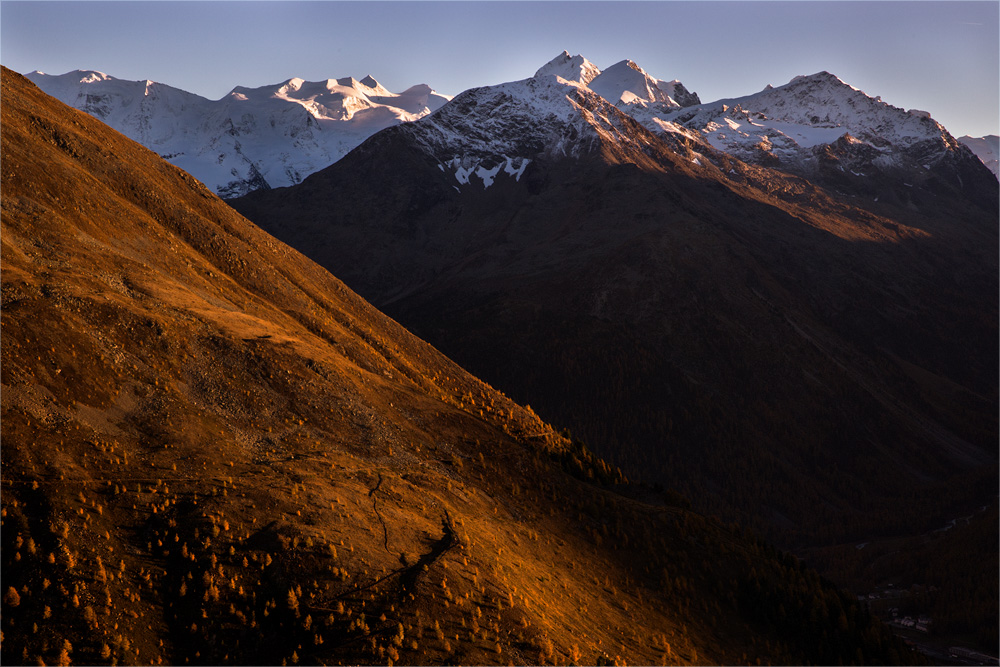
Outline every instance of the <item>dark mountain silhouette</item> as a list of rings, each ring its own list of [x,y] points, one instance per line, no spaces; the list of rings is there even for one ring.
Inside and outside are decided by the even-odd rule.
[[[858,604],[797,562],[739,531],[689,510],[676,496],[625,483],[621,474],[385,317],[314,263],[251,225],[189,176],[89,117],[47,97],[24,78],[2,70],[2,458],[3,660],[4,664],[448,663],[753,662],[911,661],[913,656]]]
[[[377,134],[336,164],[291,188],[258,193],[232,202],[238,211],[342,277],[352,288],[475,373],[582,440],[631,477],[680,490],[701,510],[751,523],[787,548],[826,547],[887,536],[923,534],[970,508],[993,502],[997,496],[998,241],[995,179],[964,150],[917,185],[901,183],[897,173],[871,177],[857,193],[846,178],[839,189],[826,189],[795,175],[738,160],[682,133],[654,134],[617,108],[585,89],[540,77],[462,93],[431,117]],[[993,189],[970,198],[955,184],[959,169],[974,171],[978,184]]]

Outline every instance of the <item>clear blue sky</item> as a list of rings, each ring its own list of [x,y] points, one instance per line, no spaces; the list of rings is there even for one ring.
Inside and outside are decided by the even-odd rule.
[[[851,84],[898,107],[925,109],[957,136],[1000,133],[1000,2],[920,1],[856,2],[613,2],[559,2],[199,2],[0,2],[0,62],[19,72],[38,70],[57,75],[75,69],[95,69],[122,79],[152,79],[218,100],[236,85],[253,86],[276,83],[295,76],[311,80],[371,74],[391,90],[399,91],[415,83],[425,83],[452,96],[467,88],[524,78],[564,49],[583,55],[602,68],[629,57],[658,78],[679,79],[706,101],[752,93],[768,84],[781,85],[796,75],[828,70]]]

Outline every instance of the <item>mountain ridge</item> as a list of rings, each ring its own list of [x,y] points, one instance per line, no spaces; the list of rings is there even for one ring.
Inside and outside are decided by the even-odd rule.
[[[398,94],[388,91],[370,75],[359,81],[351,77],[314,82],[292,77],[280,83],[251,88],[238,86],[218,100],[211,100],[153,81],[124,81],[99,72],[79,70],[54,77],[33,71],[27,77],[53,96],[102,120],[197,177],[215,193],[228,198],[254,189],[289,185],[336,160],[377,130],[426,115],[449,99],[421,83]]]
[[[897,179],[909,179],[910,187],[925,176],[921,171],[941,171],[943,179],[955,181],[963,188],[962,174],[981,189],[988,190],[962,145],[926,112],[900,109],[868,95],[824,70],[812,75],[795,77],[787,84],[738,98],[726,99],[684,110],[646,119],[647,126],[658,125],[668,131],[673,123],[697,131],[712,145],[743,160],[783,169],[825,183],[843,183],[828,174],[833,168],[846,177],[865,178],[880,174]],[[841,154],[830,152],[829,146],[841,146]]]
[[[449,99],[420,84],[396,95],[385,90],[368,74],[372,87],[350,77],[309,83],[324,99],[303,100],[287,94],[308,82],[298,79],[256,88],[237,87],[216,103],[195,96],[188,101],[200,107],[199,117],[210,113],[218,116],[198,139],[180,141],[168,120],[153,120],[152,125],[168,125],[153,136],[149,120],[159,112],[145,109],[135,118],[112,118],[112,110],[132,104],[119,93],[83,90],[114,84],[117,80],[99,72],[77,71],[53,78],[34,71],[29,76],[65,102],[93,113],[208,183],[215,192],[229,199],[259,188],[287,186],[339,159],[373,132],[399,122],[407,122],[432,112]],[[919,168],[957,151],[957,142],[945,133],[925,133],[931,141],[920,151],[911,146],[897,146],[900,138],[886,133],[885,127],[911,120],[900,116],[880,130],[878,120],[848,125],[828,119],[801,117],[792,122],[773,118],[760,123],[772,109],[742,109],[766,97],[822,80],[835,81],[855,94],[846,101],[873,100],[884,109],[895,109],[824,72],[795,78],[787,84],[750,95],[704,104],[679,81],[655,79],[633,61],[623,60],[602,71],[584,57],[563,52],[537,70],[535,78],[551,75],[575,86],[595,91],[655,132],[698,137],[740,159],[783,169],[835,186],[880,172],[899,172],[903,164],[911,181]],[[307,114],[290,119],[260,107],[269,96],[304,108]],[[964,164],[948,164],[947,178],[977,180]],[[234,107],[227,112],[208,112],[208,107],[225,101],[256,105],[248,112]],[[184,92],[147,81],[142,92],[161,91],[175,94]],[[263,120],[281,128],[281,136],[269,136],[259,123]],[[929,113],[911,110],[908,116],[929,121]],[[74,90],[65,85],[65,77],[79,79]],[[324,127],[337,127],[336,136],[318,131]],[[858,113],[844,116],[858,122]],[[327,105],[329,95],[340,96]],[[197,125],[190,119],[181,125]]]

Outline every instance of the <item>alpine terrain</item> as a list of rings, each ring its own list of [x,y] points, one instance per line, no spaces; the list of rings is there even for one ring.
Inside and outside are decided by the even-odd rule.
[[[989,135],[982,137],[973,137],[966,135],[958,139],[973,151],[979,158],[994,174],[1000,178],[1000,136],[996,135]]]
[[[940,187],[957,184],[964,197],[986,198],[992,190],[982,171],[944,127],[932,119],[926,111],[900,109],[873,98],[826,72],[797,77],[787,84],[747,96],[645,117],[644,122],[651,130],[670,131],[694,130],[713,146],[747,162],[777,167],[839,191],[912,201],[911,193],[898,189],[922,186],[933,196],[941,196]]]
[[[629,478],[679,490],[701,511],[748,523],[862,594],[881,595],[887,585],[907,590],[907,603],[934,618],[936,632],[996,650],[996,524],[988,520],[997,503],[998,323],[998,182],[980,160],[926,113],[895,108],[821,71],[744,98],[703,104],[679,82],[656,79],[628,60],[602,71],[584,58],[563,53],[528,79],[465,91],[425,119],[380,131],[335,164],[292,187],[258,192],[230,202],[248,218],[334,272],[364,297],[470,369],[618,465]],[[929,548],[939,555],[959,551],[950,568],[927,568]],[[935,532],[957,517],[967,517],[959,533]]]
[[[279,84],[254,88],[238,87],[216,102],[154,81],[124,81],[97,71],[75,71],[57,76],[35,71],[26,76],[44,91],[69,105],[90,114],[195,176],[220,197],[234,197],[258,189],[296,184],[306,176],[334,162],[371,135],[388,126],[417,119],[438,108],[449,99],[425,85],[416,85],[398,94],[390,92],[369,75],[359,81],[349,77],[311,83],[295,77]]]
[[[910,662],[915,657],[858,603],[794,559],[729,526],[689,509],[679,496],[626,482],[621,473],[381,314],[316,264],[259,230],[186,173],[90,117],[48,97],[22,76],[5,69],[2,75],[2,511],[2,659],[5,664],[432,664],[701,663]]]

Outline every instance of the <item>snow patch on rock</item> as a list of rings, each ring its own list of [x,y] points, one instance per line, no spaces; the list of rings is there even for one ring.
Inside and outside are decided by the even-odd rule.
[[[518,182],[531,160],[526,158],[512,158],[505,155],[476,158],[465,154],[465,156],[456,156],[444,164],[438,163],[438,167],[446,173],[451,169],[456,179],[460,184],[467,185],[471,183],[470,177],[474,175],[481,180],[485,190],[493,185],[498,174],[502,173],[514,177],[515,182]],[[494,165],[490,167],[484,166],[487,164]]]

